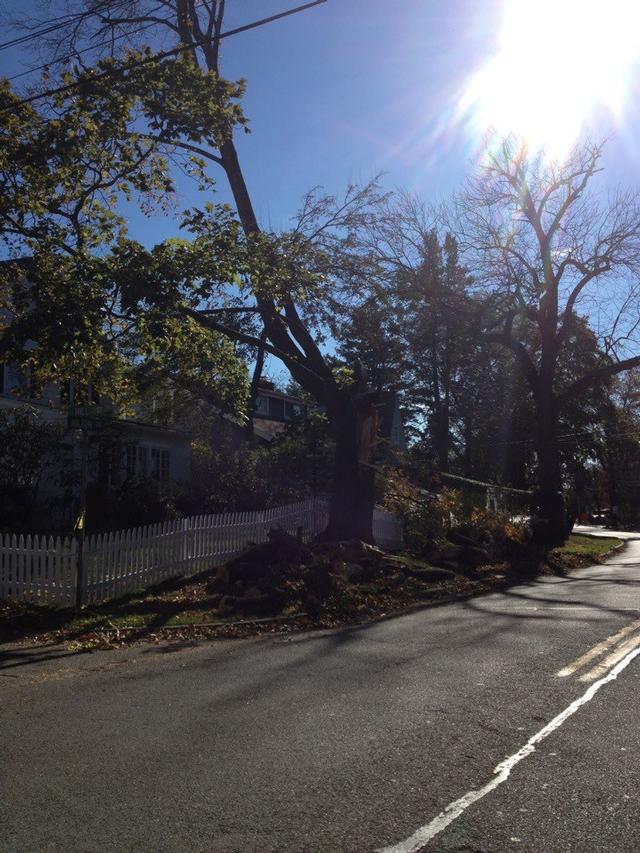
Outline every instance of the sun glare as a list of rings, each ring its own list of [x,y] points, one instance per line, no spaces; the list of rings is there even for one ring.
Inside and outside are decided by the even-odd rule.
[[[546,149],[552,156],[562,157],[577,140],[581,130],[598,109],[607,108],[618,122],[623,121],[640,55],[640,0],[505,0],[498,51],[471,79],[459,105],[461,113],[480,131],[494,130],[501,136],[516,134],[532,147]]]

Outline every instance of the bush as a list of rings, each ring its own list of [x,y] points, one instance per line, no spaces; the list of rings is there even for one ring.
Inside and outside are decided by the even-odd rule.
[[[520,522],[514,522],[506,512],[496,512],[483,508],[476,507],[471,510],[464,525],[468,536],[484,544],[496,557],[505,554],[513,543],[522,544],[525,539],[525,524]]]
[[[450,533],[456,532],[483,545],[496,557],[504,555],[525,542],[525,527],[523,523],[513,522],[507,512],[494,512],[483,507],[473,507],[465,513],[462,493],[455,489],[445,488],[436,496],[429,496],[412,483],[400,469],[391,469],[386,472],[384,497],[383,502],[386,509],[402,517],[405,527],[405,537],[409,550],[418,555],[426,555],[444,543]]]
[[[446,538],[447,532],[455,521],[461,517],[462,509],[461,495],[457,490],[446,488],[437,496],[427,494],[412,483],[401,469],[391,468],[385,472],[385,483],[383,501],[383,506],[403,519],[406,543],[409,550],[418,555],[424,555],[432,549],[435,543]]]
[[[9,532],[30,532],[48,528],[51,522],[51,513],[39,504],[39,487],[44,473],[50,465],[64,466],[67,450],[63,443],[63,432],[61,426],[47,422],[35,408],[25,405],[0,411],[0,529]]]
[[[87,490],[87,527],[89,531],[102,531],[135,527],[172,520],[202,511],[189,500],[189,490],[184,484],[151,480],[130,479],[126,481],[116,490],[110,490],[100,484],[90,484]]]

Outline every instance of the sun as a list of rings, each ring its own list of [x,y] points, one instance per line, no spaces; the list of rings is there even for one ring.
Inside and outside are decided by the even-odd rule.
[[[459,112],[481,132],[491,129],[501,136],[513,134],[523,139],[530,147],[544,149],[554,156],[562,157],[576,142],[581,131],[598,110],[607,109],[619,123],[623,121],[640,58],[640,0],[505,0],[498,48],[494,56],[472,76],[460,100]]]

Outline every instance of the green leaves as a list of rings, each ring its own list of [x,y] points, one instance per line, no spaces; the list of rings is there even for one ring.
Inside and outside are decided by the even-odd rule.
[[[170,160],[180,142],[215,146],[227,137],[235,125],[247,125],[239,104],[245,86],[202,71],[187,59],[156,61],[151,50],[129,53],[122,64],[108,58],[92,68],[63,73],[62,84],[72,87],[53,95],[41,108],[20,105],[7,80],[0,85],[0,130],[0,241],[5,255],[29,256],[28,284],[16,268],[5,265],[0,275],[4,303],[13,317],[1,344],[6,355],[28,363],[32,378],[40,384],[55,376],[88,380],[130,409],[142,362],[150,371],[218,391],[224,411],[240,411],[246,396],[246,368],[227,338],[199,326],[187,313],[248,276],[246,247],[238,239],[239,227],[229,208],[212,204],[206,212],[188,212],[184,222],[195,238],[170,240],[150,251],[128,238],[125,218],[117,211],[120,200],[137,198],[144,212],[173,203],[175,191]],[[186,161],[201,188],[211,188],[205,158],[192,151]],[[37,341],[37,347],[24,354],[26,341]]]

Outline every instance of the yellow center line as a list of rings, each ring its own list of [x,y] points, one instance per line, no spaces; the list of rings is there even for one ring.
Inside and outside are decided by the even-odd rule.
[[[640,634],[638,634],[616,647],[616,649],[599,663],[580,677],[580,682],[588,682],[593,681],[601,677],[615,664],[640,645]]]
[[[572,675],[592,661],[609,650],[614,645],[636,630],[640,629],[640,618],[603,641],[599,643],[568,665],[557,672],[556,677],[564,678]]]

